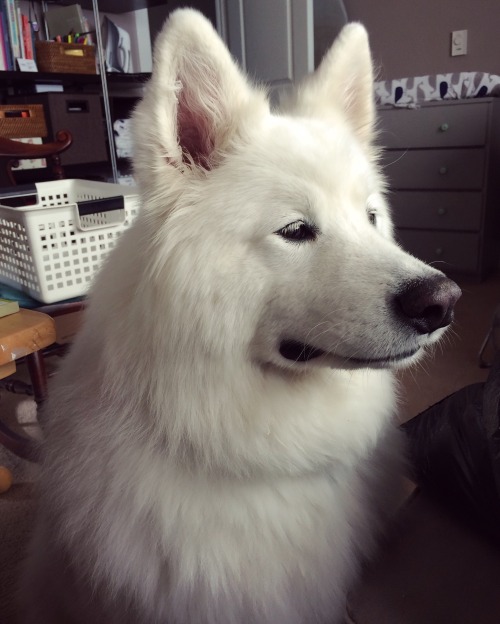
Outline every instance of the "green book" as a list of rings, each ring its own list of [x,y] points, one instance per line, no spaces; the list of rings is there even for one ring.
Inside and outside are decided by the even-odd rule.
[[[8,316],[15,313],[19,311],[19,305],[17,301],[4,299],[0,299],[0,317]]]

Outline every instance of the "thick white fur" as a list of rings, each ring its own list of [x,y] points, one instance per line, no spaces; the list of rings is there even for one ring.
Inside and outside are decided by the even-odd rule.
[[[437,336],[416,335],[395,321],[389,309],[390,296],[409,280],[438,274],[395,246],[372,141],[374,129],[371,63],[366,33],[360,24],[347,26],[317,72],[298,92],[287,113],[271,113],[264,92],[247,83],[209,23],[192,10],[174,12],[156,44],[154,74],[135,116],[136,172],[144,207],[96,280],[83,328],[51,388],[39,517],[24,580],[27,621],[33,624],[303,624],[340,622],[346,593],[393,503],[401,459],[400,440],[390,421],[395,408],[392,372],[356,364],[356,358],[387,358],[422,347]],[[308,363],[287,361],[279,354],[279,341],[288,335],[312,343],[326,354]],[[296,245],[275,233],[297,219],[315,222],[320,232],[315,241]],[[367,212],[377,213],[377,227],[370,223]]]

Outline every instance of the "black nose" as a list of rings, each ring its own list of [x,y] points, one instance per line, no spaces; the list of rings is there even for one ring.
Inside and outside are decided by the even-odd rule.
[[[443,276],[439,276],[410,282],[394,297],[394,306],[397,316],[420,333],[430,333],[451,323],[453,319],[454,306],[461,295],[461,290],[455,282]]]

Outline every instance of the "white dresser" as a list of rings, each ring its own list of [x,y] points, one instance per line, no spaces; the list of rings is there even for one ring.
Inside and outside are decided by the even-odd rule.
[[[389,199],[392,207],[397,236],[403,247],[418,257],[448,273],[461,273],[480,277],[498,266],[500,257],[500,99],[483,98],[448,102],[428,102],[415,109],[383,107],[379,109],[380,131],[379,143],[384,147],[383,159],[384,171],[388,178],[390,190]]]

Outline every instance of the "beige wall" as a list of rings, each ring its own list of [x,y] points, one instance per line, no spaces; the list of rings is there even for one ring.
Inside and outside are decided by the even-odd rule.
[[[362,21],[369,31],[374,60],[378,66],[380,79],[388,79],[439,73],[466,71],[481,71],[500,74],[500,0],[343,0],[350,21]],[[450,57],[450,32],[463,29],[468,29],[468,55],[455,57]]]

